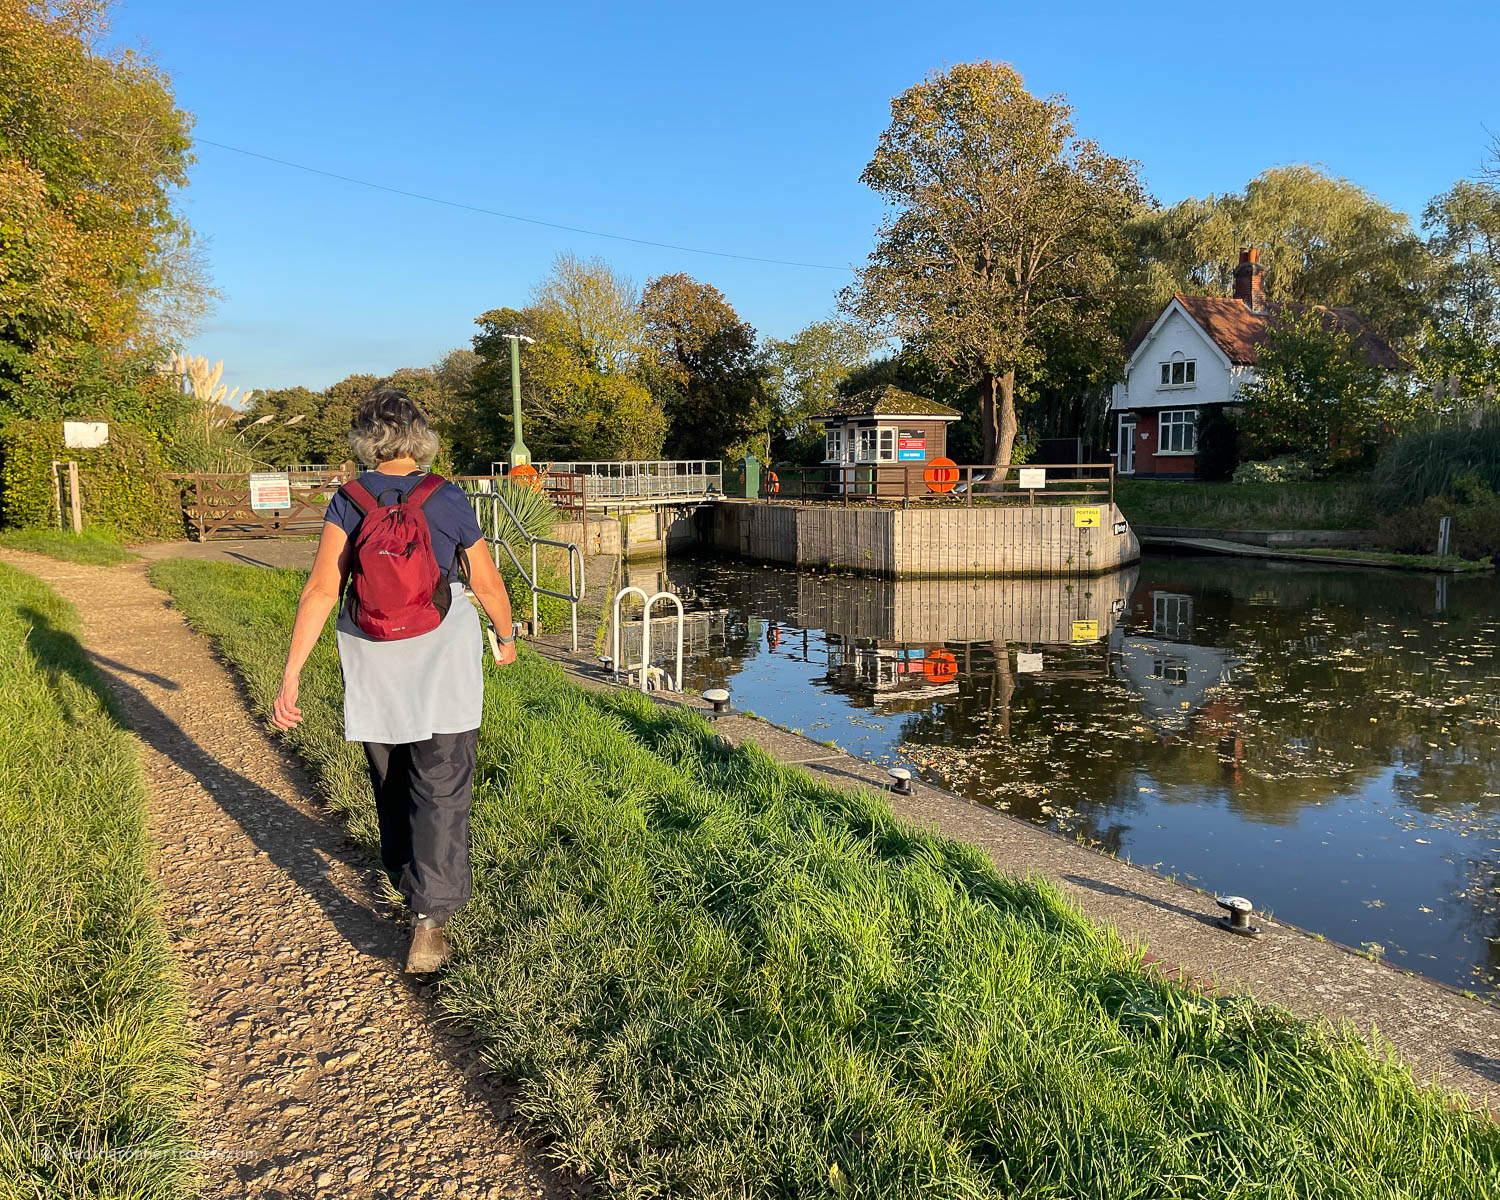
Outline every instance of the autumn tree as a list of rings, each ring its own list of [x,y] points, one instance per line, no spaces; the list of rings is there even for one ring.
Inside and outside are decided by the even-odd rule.
[[[838,396],[840,383],[868,360],[878,343],[864,327],[839,318],[831,318],[810,323],[789,340],[770,339],[766,347],[769,369],[769,384],[774,403],[776,432],[791,435],[803,432],[811,418],[826,411]]]
[[[639,303],[647,352],[641,375],[660,400],[668,421],[666,453],[682,458],[736,458],[755,446],[763,456],[769,452],[764,443],[770,416],[766,373],[754,327],[741,320],[720,291],[681,272],[649,279]]]
[[[105,0],[65,0],[47,5],[7,2],[0,5],[0,313],[0,417],[15,412],[24,378],[68,373],[65,361],[77,346],[86,346],[119,357],[133,350],[149,352],[198,312],[205,293],[189,230],[173,203],[175,190],[187,182],[190,118],[176,106],[166,77],[136,51],[100,51],[107,15]]]
[[[585,261],[564,253],[555,260],[552,273],[536,287],[528,307],[492,309],[475,320],[481,329],[472,342],[477,359],[471,376],[468,429],[455,438],[455,455],[465,454],[472,466],[505,456],[511,442],[510,347],[506,334],[519,333],[534,339],[521,355],[522,399],[526,443],[536,458],[584,459],[651,458],[660,454],[667,420],[659,404],[637,374],[644,345],[638,293],[633,282],[598,259]]]
[[[875,335],[900,337],[979,386],[979,418],[985,463],[1008,462],[1017,430],[1016,385],[1018,372],[1035,367],[1043,336],[1069,326],[1077,337],[1107,336],[1102,298],[1116,285],[1122,226],[1144,201],[1133,164],[1104,154],[1093,141],[1076,136],[1070,106],[1060,97],[1035,98],[1009,65],[980,61],[937,73],[893,99],[891,122],[860,178],[891,206],[866,265],[841,300]]]
[[[1243,191],[1192,199],[1140,216],[1129,231],[1141,259],[1147,318],[1154,318],[1173,292],[1229,296],[1240,246],[1259,247],[1267,301],[1351,307],[1392,343],[1409,339],[1421,326],[1434,273],[1434,261],[1407,217],[1357,185],[1304,164],[1268,169],[1248,182]]]

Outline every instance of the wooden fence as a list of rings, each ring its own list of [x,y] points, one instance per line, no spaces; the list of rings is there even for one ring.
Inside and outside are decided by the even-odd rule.
[[[302,537],[319,534],[327,505],[337,488],[353,476],[353,465],[290,475],[291,506],[275,510],[256,510],[251,507],[248,475],[199,473],[171,475],[180,488],[186,526],[198,541],[264,537]]]

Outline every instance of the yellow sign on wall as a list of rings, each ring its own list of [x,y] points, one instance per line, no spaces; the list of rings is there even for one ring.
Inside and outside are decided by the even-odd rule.
[[[1102,512],[1099,506],[1076,506],[1073,510],[1073,524],[1075,528],[1096,528],[1100,526]]]
[[[1098,622],[1093,620],[1085,621],[1072,621],[1072,642],[1079,643],[1097,641],[1099,637]]]

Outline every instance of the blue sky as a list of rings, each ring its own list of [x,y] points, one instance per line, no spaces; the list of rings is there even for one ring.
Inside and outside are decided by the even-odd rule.
[[[1500,96],[1491,55],[1500,37],[1500,6],[1492,4],[1251,4],[1225,12],[1210,5],[864,4],[527,4],[321,0],[206,3],[202,0],[124,0],[114,15],[115,40],[149,45],[206,140],[480,207],[678,245],[843,266],[863,261],[882,210],[857,178],[889,116],[889,97],[947,63],[987,58],[1014,63],[1033,92],[1066,94],[1080,129],[1110,152],[1139,160],[1147,186],[1160,201],[1237,188],[1267,165],[1317,161],[1416,216],[1428,198],[1479,167],[1490,130],[1500,131]],[[680,269],[717,286],[760,332],[781,337],[830,312],[848,273],[737,261],[562,232],[376,192],[202,144],[183,206],[206,242],[215,281],[226,297],[190,348],[226,362],[226,379],[240,387],[324,386],[349,373],[428,363],[471,337],[481,310],[522,302],[559,250],[604,257],[637,280]]]

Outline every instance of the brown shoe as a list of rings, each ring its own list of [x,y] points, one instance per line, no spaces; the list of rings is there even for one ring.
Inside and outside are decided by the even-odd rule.
[[[441,924],[428,916],[416,920],[405,970],[412,974],[429,974],[437,971],[452,959],[452,950]]]

